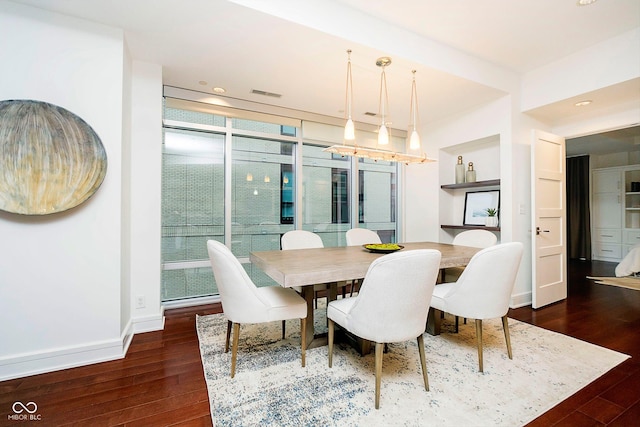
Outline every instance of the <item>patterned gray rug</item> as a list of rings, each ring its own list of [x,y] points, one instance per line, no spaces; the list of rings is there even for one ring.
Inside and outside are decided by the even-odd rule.
[[[508,359],[500,320],[484,322],[484,374],[478,372],[474,322],[461,326],[458,334],[445,331],[439,336],[424,335],[430,391],[424,391],[416,341],[391,345],[384,355],[380,409],[374,410],[374,354],[361,357],[350,347],[338,344],[334,349],[333,369],[328,367],[326,347],[307,350],[307,367],[301,368],[298,321],[287,322],[287,337],[282,341],[280,323],[243,325],[241,329],[236,376],[230,379],[231,352],[224,354],[226,322],[222,314],[197,317],[197,329],[214,426],[434,426],[514,426],[526,424],[628,358],[623,354],[510,319],[510,328],[514,359]],[[317,328],[326,328],[323,309],[317,311]],[[452,327],[445,318],[444,328]]]

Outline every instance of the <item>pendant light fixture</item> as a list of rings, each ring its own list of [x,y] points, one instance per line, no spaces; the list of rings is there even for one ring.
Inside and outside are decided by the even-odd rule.
[[[412,70],[413,77],[412,80],[411,96],[410,101],[410,122],[409,131],[410,135],[409,140],[409,150],[417,150],[421,147],[419,135],[417,131],[418,105],[416,84],[415,77],[416,70]]]
[[[347,120],[345,125],[344,134],[344,140],[355,140],[355,127],[351,116],[352,114],[353,90],[352,78],[351,63],[351,49],[347,50],[348,55],[347,74],[346,88],[345,101],[345,113],[347,116]]]
[[[435,162],[436,160],[427,157],[425,153],[421,151],[420,139],[417,131],[418,123],[417,90],[415,80],[415,70],[413,70],[413,76],[411,96],[410,129],[406,152],[392,151],[386,148],[390,143],[390,133],[387,120],[389,105],[385,68],[392,63],[390,57],[381,57],[376,60],[376,65],[382,68],[380,81],[379,104],[379,113],[381,120],[378,130],[377,148],[373,148],[358,146],[355,140],[354,124],[352,118],[352,112],[353,90],[351,68],[351,50],[347,50],[348,55],[347,72],[347,81],[345,99],[345,116],[346,122],[344,132],[345,145],[335,145],[325,148],[323,151],[345,156],[351,156],[366,159],[406,163],[422,163]],[[346,140],[353,140],[353,145],[348,145]],[[413,150],[413,154],[408,152]]]

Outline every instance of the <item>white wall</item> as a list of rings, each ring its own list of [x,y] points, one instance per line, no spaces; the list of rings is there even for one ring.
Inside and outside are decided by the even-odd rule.
[[[39,217],[0,213],[0,311],[3,321],[0,327],[0,380],[123,356],[127,341],[121,318],[122,220],[122,165],[124,61],[124,44],[122,31],[7,2],[0,2],[0,27],[4,36],[10,35],[10,41],[3,38],[0,49],[3,66],[0,72],[0,99],[29,99],[49,102],[68,109],[89,123],[101,139],[107,153],[108,167],[105,180],[92,198],[83,204],[66,212]]]
[[[161,304],[161,224],[162,114],[162,66],[133,60],[132,101],[132,143],[130,147],[132,168],[129,174],[131,181],[130,203],[131,207],[131,256],[132,262],[130,270],[131,292],[131,307],[135,333],[162,329],[164,322]],[[137,297],[143,297],[145,306],[141,308],[137,307]]]
[[[440,241],[443,236],[440,227],[439,209],[440,185],[453,183],[453,172],[455,163],[452,156],[444,157],[440,162],[423,165],[410,165],[405,167],[406,171],[405,217],[406,237],[409,241],[427,240]],[[455,150],[455,146],[497,135],[502,144],[510,142],[510,109],[509,96],[494,102],[485,106],[451,118],[425,126],[421,133],[427,155],[437,158],[443,149]],[[480,162],[474,162],[479,180],[498,178],[509,171],[511,167],[507,160],[501,158],[500,172],[497,176],[491,173],[480,158]],[[511,214],[507,210],[502,218],[503,226],[509,228],[510,220],[506,217]],[[501,193],[502,202],[509,200],[510,195]],[[465,162],[474,160],[463,156]],[[447,180],[447,171],[452,172]]]
[[[441,212],[440,201],[447,200],[448,193],[442,197],[440,185],[453,183],[454,166],[458,154],[462,154],[465,162],[474,161],[479,180],[501,178],[500,242],[521,241],[524,245],[525,251],[512,296],[512,307],[531,303],[531,297],[530,174],[530,132],[532,128],[547,129],[547,126],[519,113],[518,97],[506,96],[501,99],[479,108],[437,123],[431,123],[423,132],[423,141],[427,141],[427,151],[430,155],[435,152],[440,153],[443,159],[436,164],[406,167],[406,191],[405,198],[406,220],[406,237],[408,241],[428,240],[450,242],[452,237],[448,232],[440,229],[441,217],[449,215]],[[490,148],[494,141],[499,144],[499,159],[486,158],[485,152],[496,153]],[[473,153],[471,157],[465,156],[464,152]],[[434,183],[425,186],[425,182]]]
[[[522,94],[521,111],[527,111],[562,100],[621,83],[640,77],[640,27],[600,43],[527,73],[522,78]]]

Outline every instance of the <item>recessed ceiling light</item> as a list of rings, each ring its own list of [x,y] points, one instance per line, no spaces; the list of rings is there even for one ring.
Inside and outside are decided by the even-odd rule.
[[[594,3],[598,0],[578,0],[577,3],[578,6],[586,6]]]
[[[575,106],[578,107],[585,106],[590,104],[593,102],[590,100],[585,100],[583,101],[582,101],[575,103]]]
[[[227,91],[224,88],[220,87],[213,87],[213,92],[223,94],[221,93],[225,93]]]
[[[205,81],[202,80],[200,81],[199,82],[200,85],[205,85],[205,87],[208,83]]]

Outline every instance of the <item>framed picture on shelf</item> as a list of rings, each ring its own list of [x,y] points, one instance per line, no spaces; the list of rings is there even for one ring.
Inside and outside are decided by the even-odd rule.
[[[498,212],[499,206],[499,200],[500,190],[490,190],[488,191],[467,192],[465,195],[465,200],[463,225],[485,225],[487,216],[488,216],[487,209],[492,209]]]

